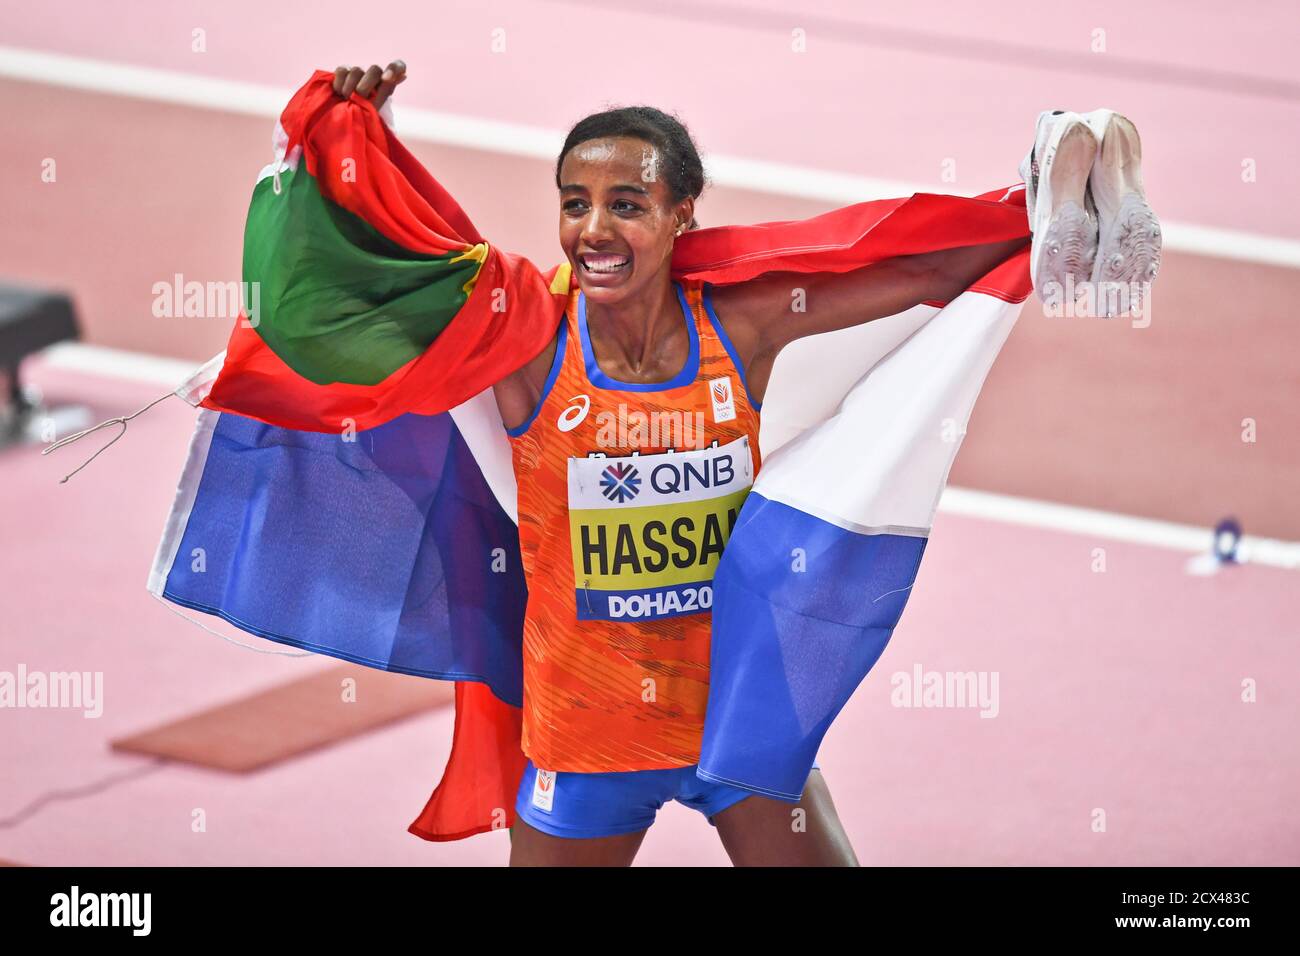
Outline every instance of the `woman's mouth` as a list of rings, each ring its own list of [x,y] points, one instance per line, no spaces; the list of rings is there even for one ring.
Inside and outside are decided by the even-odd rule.
[[[584,272],[590,275],[613,275],[625,270],[630,266],[631,260],[629,256],[614,254],[582,254],[577,257]]]

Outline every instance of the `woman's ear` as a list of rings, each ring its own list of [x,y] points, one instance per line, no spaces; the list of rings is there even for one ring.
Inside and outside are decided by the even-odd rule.
[[[677,216],[677,221],[676,234],[680,235],[689,230],[697,227],[694,215],[694,202],[693,198],[689,198],[683,202],[679,208]]]

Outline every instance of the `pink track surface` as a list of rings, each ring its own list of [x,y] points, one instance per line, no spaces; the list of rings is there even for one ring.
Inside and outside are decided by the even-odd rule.
[[[557,129],[608,103],[647,102],[680,112],[707,151],[972,192],[1014,182],[1040,108],[1122,108],[1142,129],[1148,190],[1161,217],[1170,220],[1300,239],[1300,63],[1292,49],[1300,14],[1268,3],[1105,3],[1059,8],[1039,3],[863,5],[837,0],[790,13],[776,0],[663,0],[615,5],[577,0],[441,5],[394,0],[377,15],[335,0],[311,6],[142,0],[124,5],[59,2],[0,6],[0,43],[293,88],[315,67],[403,57],[412,69],[399,103]],[[1300,864],[1296,573],[1249,566],[1195,579],[1171,551],[941,515],[910,605],[889,649],[831,732],[818,759],[864,864]],[[132,422],[125,438],[64,486],[56,481],[98,446],[94,438],[42,459],[34,448],[0,451],[0,669],[103,671],[107,705],[99,720],[60,710],[0,710],[0,858],[35,864],[501,864],[509,851],[503,833],[432,845],[404,832],[434,785],[450,744],[450,710],[408,721],[248,776],[230,776],[109,753],[108,740],[326,665],[247,652],[194,628],[151,599],[143,588],[193,423],[193,411],[174,398]],[[1234,512],[1251,532],[1300,539],[1294,491],[1300,469],[1299,271],[1167,252],[1151,328],[1042,316],[1032,299],[991,375],[952,477],[960,485],[1203,525]],[[44,86],[36,76],[0,97],[0,280],[71,289],[89,342],[199,360],[223,348],[228,322],[152,317],[154,281],[235,279],[252,174],[270,158],[267,120]],[[543,162],[421,144],[416,151],[493,239],[546,265],[556,261],[553,183]],[[1000,713],[891,707],[890,676],[923,670],[997,673]],[[164,390],[69,373],[35,359],[24,370],[53,403],[90,403],[97,421],[138,407]],[[646,839],[639,864],[726,864],[726,856],[697,813],[670,804]],[[717,186],[700,205],[704,224],[812,216],[829,205]],[[52,791],[76,791],[15,820],[13,816]],[[58,160],[58,184],[39,181],[44,158]],[[808,53],[789,52],[794,28],[807,30]],[[1245,417],[1258,421],[1258,442],[1239,440]],[[1242,681],[1258,682],[1258,703],[1242,703]],[[490,53],[493,28],[505,29],[506,53]],[[207,833],[190,831],[194,809],[206,811]],[[1091,571],[1096,547],[1106,548],[1107,572]],[[207,52],[190,51],[195,28],[206,31]],[[1241,181],[1246,159],[1256,161],[1258,182]],[[205,617],[224,633],[269,646]],[[1102,28],[1107,52],[1089,49]],[[958,179],[940,183],[949,159]]]
[[[973,192],[1016,179],[1016,166],[1032,141],[1033,119],[1041,109],[1121,107],[1143,131],[1152,201],[1164,218],[1300,237],[1294,197],[1300,195],[1300,168],[1294,162],[1300,94],[1300,67],[1292,47],[1300,13],[1265,0],[1235,3],[1104,0],[1084,5],[1005,0],[992,4],[918,2],[866,5],[847,0],[801,5],[766,0],[642,0],[620,4],[587,0],[431,4],[417,0],[392,0],[375,13],[346,0],[329,0],[304,7],[240,0],[213,2],[136,0],[128,5],[51,0],[37,14],[19,3],[0,8],[0,36],[5,44],[294,88],[314,69],[403,58],[411,69],[401,100],[417,106],[560,129],[608,103],[647,102],[680,111],[706,150],[886,178],[938,183],[944,160],[956,160],[957,188]],[[807,53],[791,53],[791,33],[798,27],[807,32]],[[1257,159],[1259,182],[1241,182],[1244,158]],[[205,30],[206,52],[191,51],[195,29]],[[1104,30],[1105,52],[1093,52],[1095,30]],[[498,28],[506,50],[491,52]]]

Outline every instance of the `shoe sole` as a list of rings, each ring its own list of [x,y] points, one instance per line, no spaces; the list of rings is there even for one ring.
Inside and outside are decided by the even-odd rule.
[[[1080,286],[1079,280],[1093,273],[1098,245],[1096,222],[1088,216],[1085,197],[1091,171],[1097,156],[1097,139],[1086,123],[1081,120],[1065,122],[1066,129],[1049,140],[1040,166],[1043,172],[1036,201],[1034,238],[1035,248],[1031,254],[1034,284],[1040,292],[1054,281],[1062,291],[1067,288],[1067,277],[1072,275],[1076,286]]]
[[[1098,157],[1090,178],[1091,190],[1097,206],[1100,225],[1099,247],[1091,274],[1091,281],[1104,314],[1111,297],[1102,294],[1105,288],[1101,283],[1121,284],[1120,298],[1127,300],[1134,282],[1141,291],[1159,272],[1162,246],[1162,234],[1158,218],[1146,198],[1142,183],[1140,138],[1134,125],[1124,116],[1112,114],[1108,120]],[[1131,302],[1129,308],[1140,303]]]

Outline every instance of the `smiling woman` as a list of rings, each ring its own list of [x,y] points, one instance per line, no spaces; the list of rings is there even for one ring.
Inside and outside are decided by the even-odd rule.
[[[695,226],[694,205],[704,188],[704,173],[699,154],[686,128],[677,119],[647,105],[609,110],[586,117],[570,130],[556,163],[556,183],[561,203],[560,242],[580,275],[592,278],[591,288],[626,284],[631,277],[635,291],[638,252],[653,268],[671,257],[672,239]],[[637,226],[623,231],[616,237],[591,230],[591,207],[607,206],[611,214]],[[654,276],[653,270],[645,267],[638,277],[644,283]],[[638,243],[642,248],[618,248],[621,242]],[[606,240],[612,244],[607,249],[599,245]],[[610,275],[610,283],[596,281]]]

